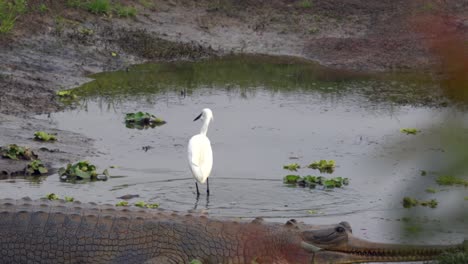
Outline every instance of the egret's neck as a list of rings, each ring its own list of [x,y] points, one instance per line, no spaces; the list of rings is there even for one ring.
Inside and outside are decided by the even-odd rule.
[[[208,130],[209,124],[211,120],[208,118],[206,119],[205,119],[203,124],[201,128],[200,134],[207,136],[206,135]]]

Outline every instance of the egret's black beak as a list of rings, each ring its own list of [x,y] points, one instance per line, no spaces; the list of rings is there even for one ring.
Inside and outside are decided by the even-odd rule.
[[[201,118],[202,114],[201,112],[193,121],[195,121]]]

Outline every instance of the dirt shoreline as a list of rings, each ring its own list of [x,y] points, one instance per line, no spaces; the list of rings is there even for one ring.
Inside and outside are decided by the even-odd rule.
[[[150,6],[143,6],[140,1],[121,1],[136,7],[138,13],[135,18],[121,18],[92,14],[85,10],[66,7],[66,1],[27,1],[30,11],[19,18],[12,34],[0,37],[0,127],[0,146],[12,143],[30,146],[52,167],[96,154],[91,140],[67,131],[59,131],[46,119],[34,119],[35,114],[59,111],[62,107],[56,99],[55,91],[76,87],[88,81],[87,74],[122,69],[134,64],[162,60],[191,60],[233,53],[246,53],[294,56],[315,61],[336,68],[364,71],[413,70],[429,70],[437,61],[424,44],[425,35],[419,34],[411,20],[415,15],[442,11],[453,16],[457,27],[466,34],[468,26],[468,4],[463,1],[434,1],[430,7],[425,1],[388,0],[369,2],[364,0],[316,1],[310,6],[303,5],[304,1],[289,1],[285,0],[263,1],[245,0],[241,1],[225,0],[215,1],[153,0]],[[32,136],[36,130],[47,130],[61,134],[63,139],[55,148],[60,148],[58,152],[39,152],[41,145],[31,140]],[[18,171],[20,165],[0,159],[0,171],[7,175]],[[48,10],[44,13],[37,11],[39,3],[47,3]]]

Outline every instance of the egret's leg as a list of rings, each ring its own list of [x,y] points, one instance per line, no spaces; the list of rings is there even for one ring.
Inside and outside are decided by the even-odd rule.
[[[207,178],[207,195],[209,196],[210,193],[209,188],[209,181]]]
[[[200,194],[197,182],[195,182],[196,186],[197,196],[197,198]]]

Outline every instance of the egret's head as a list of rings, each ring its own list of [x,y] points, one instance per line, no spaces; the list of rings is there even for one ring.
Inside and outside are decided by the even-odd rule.
[[[202,110],[201,114],[197,116],[194,120],[195,121],[199,119],[203,120],[204,122],[205,120],[212,121],[213,119],[213,115],[212,111],[208,108],[206,108]]]

